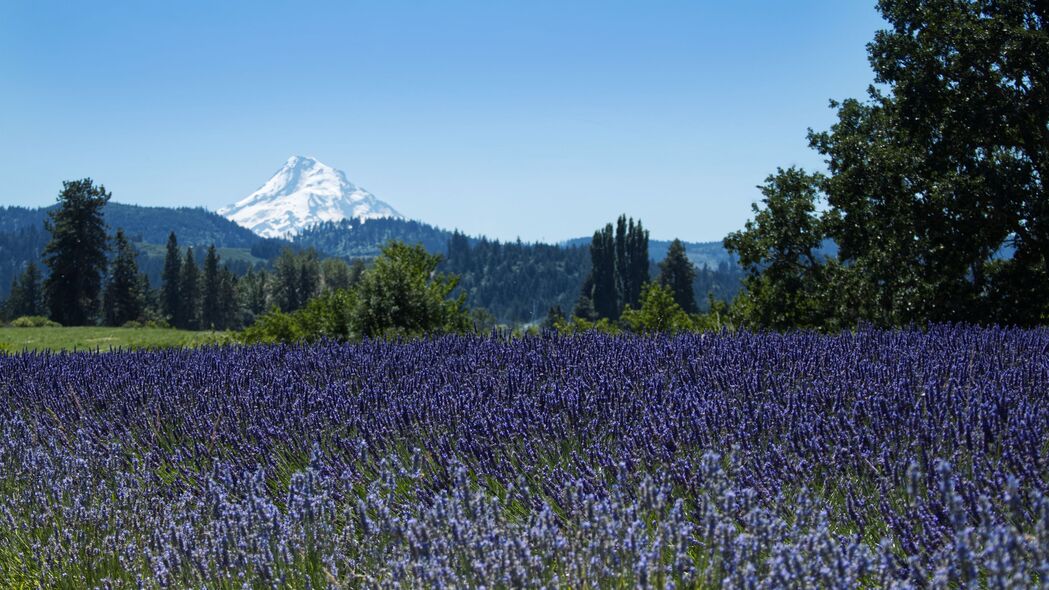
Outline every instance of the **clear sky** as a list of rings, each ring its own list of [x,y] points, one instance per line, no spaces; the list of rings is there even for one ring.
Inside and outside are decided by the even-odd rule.
[[[53,203],[63,180],[88,176],[106,185],[116,201],[149,205],[199,205],[215,210],[256,190],[293,154],[309,155],[346,172],[349,178],[413,219],[499,238],[554,241],[587,235],[622,212],[643,220],[655,239],[717,240],[744,223],[760,193],[754,187],[778,166],[823,167],[804,139],[807,128],[825,129],[833,120],[827,99],[862,95],[872,78],[864,47],[882,23],[871,0],[601,1],[478,1],[202,2],[61,2],[36,0],[4,2],[0,10],[0,205],[44,205]]]

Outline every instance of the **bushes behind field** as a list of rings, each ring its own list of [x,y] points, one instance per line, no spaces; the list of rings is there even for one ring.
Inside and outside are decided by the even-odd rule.
[[[439,333],[467,331],[471,324],[465,305],[465,294],[452,299],[451,292],[455,289],[457,278],[436,272],[441,257],[427,253],[420,245],[410,246],[397,242],[392,242],[383,248],[373,267],[365,272],[359,284],[353,288],[332,291],[310,300],[303,309],[288,313],[275,309],[259,317],[254,324],[241,333],[241,340],[248,343],[313,341],[325,338],[345,340],[367,337],[413,337]]]
[[[56,327],[60,327],[60,324],[49,319],[43,316],[21,316],[11,321],[11,327],[22,328]]]

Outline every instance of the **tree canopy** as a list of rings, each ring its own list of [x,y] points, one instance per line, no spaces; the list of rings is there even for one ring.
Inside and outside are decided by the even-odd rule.
[[[810,145],[827,159],[828,175],[813,175],[794,169],[777,171],[763,187],[764,201],[752,221],[724,241],[750,273],[741,307],[754,323],[771,327],[814,326],[832,328],[863,321],[886,326],[948,321],[1033,325],[1049,318],[1047,256],[1049,252],[1049,197],[1044,184],[1049,168],[1049,12],[1042,3],[1019,0],[882,0],[877,6],[889,24],[867,47],[875,78],[866,98],[832,102],[838,119],[829,130],[809,133]],[[836,256],[821,260],[815,253],[826,239],[837,245]]]

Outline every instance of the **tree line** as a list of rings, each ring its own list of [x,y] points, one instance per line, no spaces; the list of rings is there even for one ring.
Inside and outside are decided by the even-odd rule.
[[[191,330],[226,330],[242,328],[273,307],[287,312],[302,308],[313,297],[330,290],[350,287],[363,273],[363,263],[348,264],[338,259],[320,259],[314,251],[294,252],[286,247],[275,261],[273,271],[251,269],[241,277],[224,262],[214,244],[208,247],[203,257],[191,247],[181,250],[175,232],[169,232],[160,287],[153,289],[146,275],[140,271],[134,247],[121,228],[109,237],[101,211],[112,196],[102,185],[96,186],[91,179],[64,182],[57,207],[49,212],[45,227],[49,237],[42,250],[43,270],[31,261],[12,282],[10,295],[2,307],[5,317],[42,316],[63,326],[97,325],[117,326],[147,324]]]

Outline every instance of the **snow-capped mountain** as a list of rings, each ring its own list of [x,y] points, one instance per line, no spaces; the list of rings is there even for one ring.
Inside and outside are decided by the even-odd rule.
[[[389,205],[365,190],[348,181],[344,173],[322,163],[311,157],[292,156],[261,188],[234,204],[219,210],[219,214],[263,237],[288,237],[318,222],[356,218],[363,219],[389,217],[402,218],[400,214]]]

